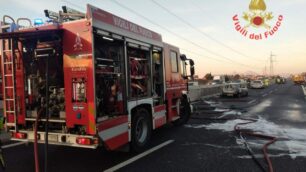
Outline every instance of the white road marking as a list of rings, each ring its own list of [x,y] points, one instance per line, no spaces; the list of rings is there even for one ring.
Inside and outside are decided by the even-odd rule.
[[[10,148],[13,147],[25,144],[29,143],[26,141],[24,142],[19,142],[7,145],[2,146],[2,149]]]
[[[112,172],[117,170],[134,162],[148,155],[153,152],[166,146],[175,141],[173,140],[169,140],[165,142],[150,149],[136,156],[121,163],[104,171],[105,172]]]
[[[265,97],[269,94],[263,94],[262,97]]]
[[[224,117],[230,115],[228,114],[224,114],[222,115],[217,118],[222,119]]]
[[[302,89],[305,96],[306,96],[306,91],[304,86],[302,84]]]
[[[250,101],[246,104],[251,104],[257,101],[255,100],[257,99],[255,99]]]

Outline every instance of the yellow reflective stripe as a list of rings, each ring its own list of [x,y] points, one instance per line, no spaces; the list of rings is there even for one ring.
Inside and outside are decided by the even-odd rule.
[[[89,126],[90,132],[94,133],[95,131],[95,126],[94,111],[93,106],[89,104],[88,109],[89,115],[88,113],[89,117],[88,116],[89,120]]]

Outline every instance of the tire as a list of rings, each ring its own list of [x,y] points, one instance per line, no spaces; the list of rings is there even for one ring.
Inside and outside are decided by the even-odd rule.
[[[144,108],[140,108],[136,110],[135,114],[133,114],[132,121],[132,127],[131,134],[132,138],[131,143],[131,147],[134,152],[141,152],[145,150],[148,146],[149,141],[151,137],[152,129],[152,124],[149,112]]]
[[[182,99],[181,97],[180,106],[180,118],[177,120],[172,122],[175,126],[179,126],[183,125],[187,123],[191,115],[191,111],[189,102],[188,102],[187,98],[183,97]]]

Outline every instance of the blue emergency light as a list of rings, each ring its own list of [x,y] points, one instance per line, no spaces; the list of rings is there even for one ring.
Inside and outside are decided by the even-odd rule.
[[[44,24],[43,19],[37,18],[39,19],[34,19],[34,24],[35,26]]]

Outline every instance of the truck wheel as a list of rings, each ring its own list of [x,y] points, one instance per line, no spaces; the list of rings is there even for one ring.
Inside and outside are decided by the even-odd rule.
[[[176,126],[180,126],[187,123],[190,117],[191,113],[190,105],[187,99],[186,98],[182,98],[180,104],[180,118],[172,123]]]
[[[131,146],[132,150],[136,152],[141,152],[147,147],[151,136],[152,128],[149,112],[145,109],[143,108],[139,108],[141,109],[137,109],[132,119],[132,125],[131,136],[132,134]]]

